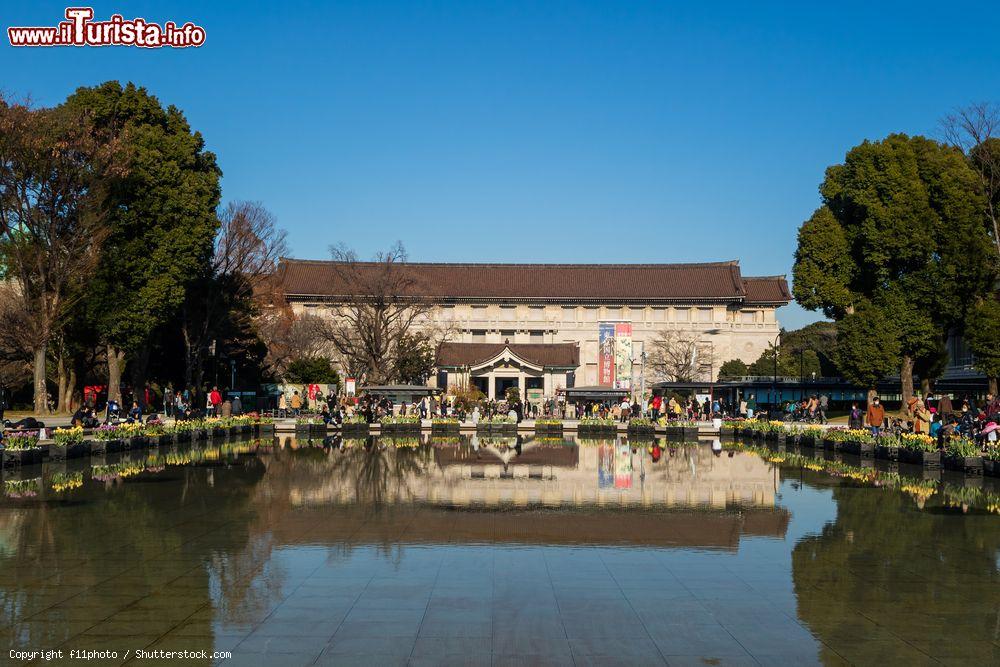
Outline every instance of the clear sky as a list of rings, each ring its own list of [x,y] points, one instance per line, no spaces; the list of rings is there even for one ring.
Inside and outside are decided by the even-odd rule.
[[[47,105],[57,103],[78,86],[130,79],[185,111],[224,169],[223,199],[259,199],[279,217],[295,257],[326,258],[328,246],[342,240],[365,256],[402,239],[414,261],[682,262],[740,259],[745,274],[790,274],[797,226],[819,205],[817,190],[825,169],[858,142],[896,131],[936,135],[939,118],[958,105],[1000,98],[1000,3],[994,2],[572,2],[136,2],[92,2],[98,20],[116,12],[160,23],[192,21],[207,29],[207,43],[199,49],[76,48],[12,49],[4,38],[0,53],[3,91]],[[65,2],[6,0],[3,26],[54,25],[62,18]],[[795,328],[817,317],[793,306],[779,312],[784,325]]]

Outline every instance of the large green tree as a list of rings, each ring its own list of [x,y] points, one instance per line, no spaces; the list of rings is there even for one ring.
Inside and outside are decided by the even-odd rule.
[[[894,134],[881,141],[863,143],[848,152],[843,164],[830,167],[820,188],[823,204],[800,229],[793,273],[795,298],[807,309],[821,311],[843,324],[851,316],[849,337],[841,333],[837,351],[844,375],[865,379],[870,388],[876,380],[869,371],[881,365],[863,362],[872,346],[856,333],[868,329],[886,348],[895,351],[905,399],[912,395],[914,366],[920,358],[930,358],[950,331],[960,330],[973,303],[992,288],[996,273],[996,249],[985,226],[982,183],[960,150],[925,138]],[[867,325],[858,318],[874,318]]]
[[[966,339],[973,354],[975,367],[988,377],[990,393],[997,394],[998,377],[1000,377],[1000,303],[994,298],[986,298],[981,301],[972,309],[966,329]]]
[[[183,113],[176,106],[165,106],[142,87],[110,81],[95,87],[79,89],[64,102],[66,107],[86,111],[98,128],[120,137],[128,153],[128,173],[109,185],[108,235],[95,277],[88,289],[87,311],[108,352],[109,396],[120,399],[120,380],[125,360],[130,356],[133,361],[132,381],[138,387],[144,382],[150,342],[155,332],[174,315],[184,299],[187,288],[195,278],[204,275],[212,256],[214,236],[218,225],[216,213],[220,195],[220,172],[214,155],[206,149],[202,136],[190,127]]]

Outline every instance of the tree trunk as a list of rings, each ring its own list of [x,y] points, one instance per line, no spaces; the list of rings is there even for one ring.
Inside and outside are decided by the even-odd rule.
[[[109,344],[107,348],[108,382],[108,400],[116,400],[120,405],[122,404],[121,383],[121,378],[124,368],[125,352]]]
[[[988,378],[988,390],[992,395],[997,396],[998,392],[998,378],[995,376]]]
[[[907,404],[913,396],[913,373],[914,361],[912,357],[908,355],[904,355],[902,359],[900,375],[903,409],[905,409]]]
[[[931,380],[928,378],[921,378],[921,392],[924,397],[931,395]]]
[[[67,401],[67,394],[69,390],[67,372],[65,358],[61,353],[57,361],[57,398],[55,408],[56,412],[62,412]]]
[[[44,415],[48,414],[47,390],[46,383],[46,360],[47,344],[40,344],[40,346],[34,350],[34,363],[33,367],[34,389],[34,407],[36,415]]]
[[[874,397],[878,394],[876,388],[872,387],[867,390],[867,405],[870,406],[873,402]]]
[[[76,406],[74,400],[76,393],[77,375],[75,365],[69,367],[69,371],[67,385],[67,390],[65,400],[65,404],[60,407],[61,412],[73,413]]]

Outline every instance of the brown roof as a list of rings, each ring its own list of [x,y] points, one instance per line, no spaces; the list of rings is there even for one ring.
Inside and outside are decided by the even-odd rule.
[[[695,301],[702,300],[743,301],[746,296],[746,282],[752,282],[756,290],[756,279],[742,279],[738,261],[694,264],[515,264],[437,263],[407,263],[398,265],[412,280],[411,297],[463,300],[546,300],[623,302],[634,301]],[[292,296],[328,297],[346,294],[357,289],[346,284],[333,262],[283,258],[278,277],[286,294]],[[360,272],[379,270],[381,264],[358,263],[355,268]],[[779,278],[769,278],[764,281],[785,281]]]
[[[575,368],[579,366],[579,346],[573,343],[534,344],[476,343],[444,342],[437,347],[436,365],[443,367],[455,367],[479,364],[497,356],[507,347],[518,357],[536,365],[546,367],[562,367]]]
[[[772,276],[770,277],[750,277],[742,279],[747,304],[786,304],[792,299],[785,276]]]

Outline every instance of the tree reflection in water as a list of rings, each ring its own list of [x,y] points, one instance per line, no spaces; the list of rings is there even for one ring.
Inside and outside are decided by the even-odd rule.
[[[824,526],[819,534],[805,536],[794,546],[792,561],[799,616],[824,643],[825,661],[835,662],[841,658],[865,661],[879,658],[872,653],[882,640],[899,638],[928,653],[945,650],[974,662],[993,662],[1000,657],[1000,650],[993,642],[1000,642],[1000,579],[997,556],[1000,551],[1000,519],[989,514],[963,515],[958,511],[921,511],[915,499],[902,492],[852,486],[816,473],[806,473],[804,480],[809,485],[834,486],[833,499],[837,507],[837,520]]]

